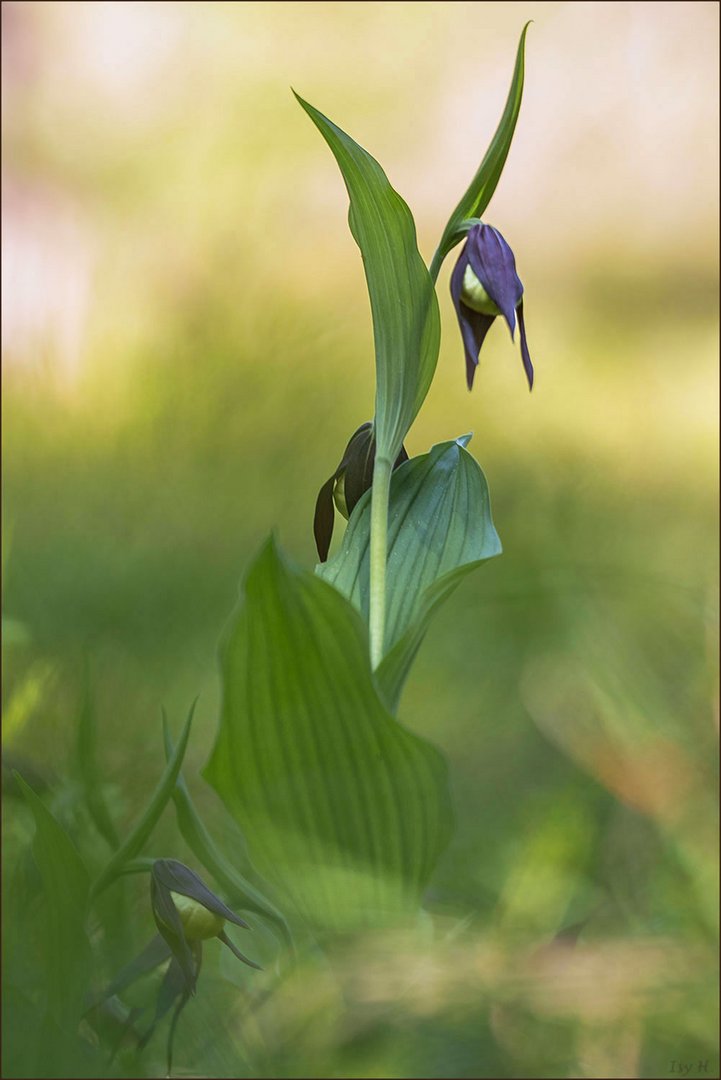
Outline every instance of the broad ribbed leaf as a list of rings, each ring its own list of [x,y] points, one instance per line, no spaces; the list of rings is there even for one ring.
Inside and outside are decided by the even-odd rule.
[[[292,936],[286,920],[271,901],[234,866],[227,860],[214,841],[197,812],[184,778],[180,772],[173,794],[179,828],[187,844],[202,864],[213,876],[227,893],[232,906],[259,913],[274,923],[281,932],[287,944],[293,948]],[[174,748],[167,722],[164,717],[163,725],[166,759],[171,760]]]
[[[424,400],[433,377],[438,356],[440,329],[438,306],[433,283],[417,248],[415,224],[408,206],[392,187],[378,162],[331,121],[296,94],[296,98],[323,135],[338,163],[350,197],[349,226],[362,254],[373,319],[377,383],[374,425],[379,456],[393,462],[399,453],[403,440]]]
[[[431,272],[435,281],[443,259],[448,253],[463,237],[467,229],[463,222],[481,217],[488,205],[499,181],[511,144],[521,104],[524,79],[524,54],[526,33],[530,23],[526,23],[521,33],[511,85],[502,116],[497,129],[476,174],[449,219],[432,263]]]
[[[41,954],[46,966],[44,988],[50,1013],[61,1028],[70,1034],[75,1032],[81,1015],[83,997],[89,977],[90,946],[85,927],[89,898],[89,877],[82,859],[66,831],[34,791],[16,774],[17,781],[33,814],[36,828],[32,849],[42,883],[44,902],[36,929],[43,942]]]
[[[450,815],[445,762],[431,745],[407,732],[390,715],[378,695],[369,664],[367,630],[360,616],[341,594],[314,575],[287,565],[271,540],[249,571],[241,603],[231,623],[222,656],[223,704],[220,732],[205,774],[245,832],[255,864],[278,885],[296,911],[319,926],[349,926],[379,921],[415,906],[448,835]]]
[[[432,450],[401,465],[392,476],[389,508],[385,656],[376,674],[388,702],[394,710],[406,673],[424,635],[433,612],[453,590],[460,579],[481,562],[500,553],[501,547],[491,516],[489,494],[484,475],[475,460],[464,448],[467,438],[435,445]],[[358,503],[350,519],[341,548],[335,558],[317,568],[317,574],[344,594],[367,619],[369,603],[369,549],[370,499],[367,493]]]

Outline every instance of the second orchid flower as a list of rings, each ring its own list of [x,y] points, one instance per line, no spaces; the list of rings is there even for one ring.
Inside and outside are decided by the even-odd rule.
[[[533,385],[534,373],[527,342],[523,309],[523,286],[517,273],[513,252],[499,231],[493,227],[479,222],[470,229],[463,249],[451,276],[451,292],[464,344],[468,389],[472,388],[481,348],[487,333],[496,317],[500,315],[505,319],[513,339],[517,312],[520,335],[521,356],[530,390]]]

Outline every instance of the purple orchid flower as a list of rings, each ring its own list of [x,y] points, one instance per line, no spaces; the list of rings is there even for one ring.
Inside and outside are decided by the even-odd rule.
[[[523,286],[517,274],[513,252],[499,231],[493,227],[479,222],[469,230],[465,244],[451,276],[451,294],[458,318],[464,346],[468,389],[472,388],[475,371],[478,365],[481,346],[495,318],[500,315],[506,320],[513,340],[517,312],[520,332],[522,360],[530,390],[533,385],[534,373],[527,343],[523,311]]]
[[[159,932],[169,946],[173,960],[182,975],[186,992],[194,995],[200,964],[202,941],[216,936],[242,961],[252,967],[259,967],[238,950],[224,930],[225,920],[247,929],[249,925],[222,902],[204,883],[198,875],[185,865],[174,859],[159,859],[154,862],[151,874],[151,899],[153,915]]]
[[[158,989],[153,1020],[142,1036],[137,1030],[134,1023],[144,1010],[139,1008],[132,1009],[123,1024],[117,1049],[125,1035],[132,1035],[139,1052],[146,1047],[161,1020],[174,1007],[167,1043],[167,1075],[171,1076],[174,1038],[179,1018],[189,999],[195,994],[202,961],[202,942],[216,936],[240,960],[251,968],[261,970],[259,965],[241,953],[224,929],[225,921],[248,930],[248,924],[211,891],[193,870],[174,859],[156,859],[152,866],[150,881],[151,905],[158,932],[138,956],[123,968],[113,981],[98,994],[90,995],[87,1004],[86,1015],[96,1010],[106,1010],[111,999],[120,994],[141,977],[170,960]],[[107,1015],[116,1016],[111,1009]]]

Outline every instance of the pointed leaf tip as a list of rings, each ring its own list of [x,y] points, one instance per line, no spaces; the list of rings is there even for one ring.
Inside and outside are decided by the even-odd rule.
[[[446,256],[463,237],[462,224],[468,218],[481,218],[495,191],[504,167],[514,134],[522,99],[525,69],[525,41],[528,28],[533,20],[529,20],[522,29],[517,49],[514,70],[504,110],[495,133],[479,167],[470,184],[448,220],[432,263],[432,269],[435,279]]]
[[[377,379],[374,427],[379,457],[392,461],[397,457],[405,437],[427,394],[436,366],[440,341],[440,320],[436,295],[431,276],[418,250],[415,223],[407,204],[391,185],[381,166],[372,156],[326,116],[296,94],[297,99],[328,145],[340,169],[350,199],[349,226],[362,255],[373,320]]]

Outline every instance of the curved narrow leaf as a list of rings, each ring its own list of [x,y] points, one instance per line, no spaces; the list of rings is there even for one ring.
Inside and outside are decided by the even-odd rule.
[[[29,785],[16,772],[15,777],[33,814],[36,828],[32,849],[42,883],[45,903],[36,929],[43,939],[41,955],[46,966],[45,983],[49,1011],[62,1029],[75,1032],[82,1012],[82,1002],[90,967],[91,953],[85,926],[89,897],[89,876],[79,853],[65,830]]]
[[[482,161],[468,188],[449,218],[431,266],[431,275],[435,281],[444,258],[467,231],[464,224],[467,220],[480,218],[491,200],[501,175],[512,141],[521,104],[524,80],[524,60],[525,40],[530,21],[524,27],[521,33],[511,85],[502,116],[497,129]]]
[[[449,835],[450,813],[445,762],[438,751],[397,724],[378,696],[369,664],[367,631],[360,616],[341,594],[314,575],[287,565],[271,540],[262,551],[247,576],[243,596],[228,633],[222,656],[223,704],[220,732],[204,774],[244,830],[256,866],[277,884],[297,912],[318,926],[346,927],[392,918],[415,904]]]
[[[198,814],[185,781],[180,772],[173,792],[173,796],[179,828],[188,845],[200,862],[223,888],[227,893],[232,905],[257,913],[274,923],[281,933],[287,945],[293,948],[293,939],[287,922],[282,914],[262,892],[242,875],[225,857],[215,843]],[[174,748],[167,723],[164,717],[163,725],[166,759],[171,760]]]
[[[480,467],[464,447],[465,438],[440,444],[430,451],[403,464],[393,473],[389,508],[385,656],[376,674],[390,707],[395,708],[404,679],[434,611],[451,592],[462,577],[481,562],[501,553],[501,546],[491,516],[488,488]],[[369,603],[369,549],[370,501],[367,494],[358,503],[350,519],[340,551],[333,559],[317,568],[316,573],[344,594],[367,619]]]
[[[156,861],[156,857],[149,856],[130,859],[123,863],[122,867],[119,868],[117,872],[118,876],[127,876],[135,874],[152,872],[153,865]]]
[[[144,814],[126,839],[115,853],[92,886],[92,895],[96,896],[124,871],[124,866],[138,855],[153,830],[173,792],[187,746],[196,702],[193,702],[173,755],[169,760]]]
[[[374,423],[378,457],[394,462],[404,439],[425,398],[435,371],[440,341],[440,320],[434,285],[417,248],[415,224],[408,206],[392,187],[378,162],[324,115],[296,94],[296,98],[323,136],[335,157],[341,171],[350,199],[349,226],[362,254],[373,319],[377,383]]]

